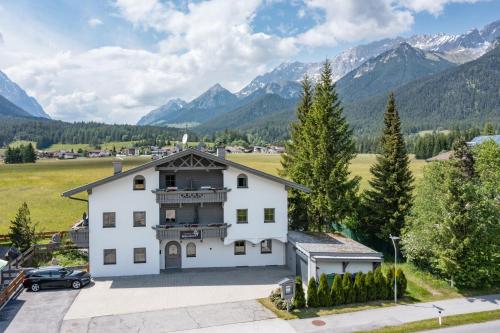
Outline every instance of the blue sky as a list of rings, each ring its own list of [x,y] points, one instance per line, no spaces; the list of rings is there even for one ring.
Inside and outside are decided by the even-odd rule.
[[[474,27],[479,28],[500,18],[500,1],[454,0],[250,0],[240,1],[218,0],[211,1],[115,0],[75,1],[71,0],[31,1],[26,0],[0,1],[0,69],[38,99],[46,111],[55,118],[66,120],[94,120],[110,122],[135,122],[141,115],[175,97],[190,99],[218,81],[233,92],[239,90],[255,76],[271,69],[283,61],[315,61],[334,56],[348,47],[388,37],[441,33],[460,34]]]

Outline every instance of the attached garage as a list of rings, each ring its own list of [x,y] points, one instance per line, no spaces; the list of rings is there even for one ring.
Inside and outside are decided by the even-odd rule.
[[[318,279],[322,273],[329,274],[337,274],[362,272],[366,273],[377,267],[383,261],[383,255],[364,245],[340,234],[326,233],[315,233],[292,231],[288,231],[287,258],[287,266],[297,275],[301,276],[305,285],[312,276]]]

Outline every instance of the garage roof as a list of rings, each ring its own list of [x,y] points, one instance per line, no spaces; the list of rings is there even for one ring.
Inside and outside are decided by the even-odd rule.
[[[297,247],[307,252],[312,255],[316,255],[343,256],[347,255],[358,257],[364,257],[368,256],[378,258],[382,258],[382,253],[376,251],[354,240],[340,234],[328,233],[314,233],[310,232],[288,231],[288,240]]]

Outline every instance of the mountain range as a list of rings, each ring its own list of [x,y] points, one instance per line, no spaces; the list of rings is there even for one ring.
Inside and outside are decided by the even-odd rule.
[[[345,107],[347,120],[365,119],[365,123],[356,123],[356,127],[373,127],[369,121],[376,113],[372,107],[367,108],[363,101],[386,96],[388,91],[400,89],[404,85],[454,69],[460,72],[463,65],[479,58],[492,49],[496,38],[500,37],[500,21],[496,21],[479,30],[473,29],[461,35],[438,34],[434,35],[417,35],[407,38],[385,39],[347,49],[331,60],[333,75],[340,96]],[[174,99],[143,117],[137,124],[146,125],[193,126],[196,131],[207,133],[227,128],[258,131],[260,126],[280,128],[287,125],[289,120],[294,119],[294,110],[301,91],[299,82],[306,73],[316,82],[322,63],[291,62],[281,64],[270,72],[257,76],[250,83],[234,94],[217,84],[190,102]],[[461,116],[447,113],[448,121],[463,120]],[[419,91],[414,91],[414,96],[402,95],[406,98],[421,96]],[[475,113],[482,113],[486,110],[476,109]],[[493,82],[493,87],[498,87],[498,83]],[[414,109],[416,115],[420,112]],[[356,110],[351,112],[350,107]],[[437,109],[432,112],[441,112]]]
[[[46,114],[41,106],[36,99],[30,96],[20,87],[15,83],[8,78],[6,74],[0,71],[0,95],[25,112],[30,116],[30,115],[34,117],[50,118],[48,114]],[[8,112],[4,110],[5,111],[0,111],[0,115]],[[27,116],[22,113],[20,113],[19,116]]]

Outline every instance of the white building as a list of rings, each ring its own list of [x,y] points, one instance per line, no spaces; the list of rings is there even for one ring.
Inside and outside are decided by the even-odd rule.
[[[191,148],[122,172],[119,160],[115,162],[115,173],[111,176],[63,193],[66,198],[87,190],[88,194],[88,226],[70,232],[75,242],[88,242],[90,271],[95,276],[111,276],[157,274],[162,270],[186,268],[283,265],[287,263],[286,245],[288,240],[287,195],[289,188],[308,191],[306,187],[225,159],[223,149],[219,149],[220,157]]]

